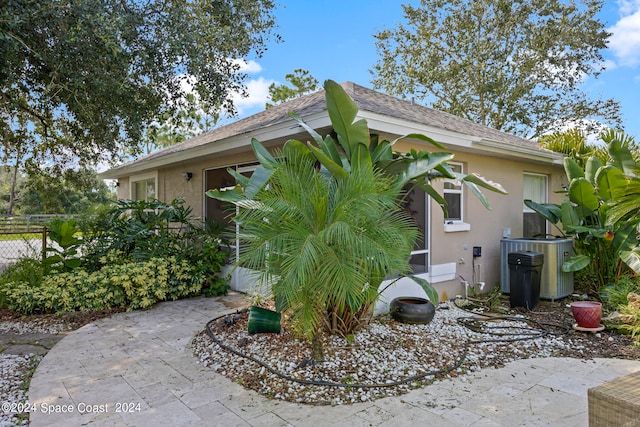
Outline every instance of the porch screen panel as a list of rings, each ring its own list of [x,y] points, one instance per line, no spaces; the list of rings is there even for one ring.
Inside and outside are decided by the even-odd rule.
[[[155,179],[148,179],[146,180],[134,181],[132,184],[132,199],[140,201],[148,201],[156,198],[156,192]]]
[[[428,212],[427,197],[425,192],[419,188],[415,188],[408,194],[405,207],[414,219],[420,231],[420,235],[416,242],[414,249],[411,253],[410,264],[414,274],[427,273],[429,265],[428,234]]]

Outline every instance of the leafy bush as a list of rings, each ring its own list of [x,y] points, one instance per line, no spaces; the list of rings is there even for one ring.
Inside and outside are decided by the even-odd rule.
[[[77,270],[71,273],[55,274],[43,277],[41,283],[35,286],[25,281],[21,281],[5,283],[4,288],[8,308],[23,313],[52,313],[101,310],[112,308],[125,308],[129,310],[150,308],[155,303],[199,294],[202,290],[203,277],[186,260],[178,261],[174,258],[165,259],[155,258],[145,262],[107,265],[98,271],[89,273],[83,270]]]
[[[633,271],[640,274],[640,248],[638,244],[637,224],[640,219],[637,213],[637,196],[633,199],[636,208],[629,209],[621,204],[620,194],[625,192],[632,180],[638,167],[629,149],[632,139],[623,134],[610,131],[601,134],[601,138],[607,143],[609,159],[605,165],[597,156],[588,157],[583,167],[580,162],[569,157],[564,158],[564,166],[569,185],[564,192],[566,196],[561,204],[544,203],[539,204],[529,200],[524,201],[527,206],[540,214],[557,227],[562,234],[573,238],[576,255],[564,262],[562,269],[566,272],[576,272],[584,269],[595,278],[596,288],[590,291],[597,294],[610,283],[616,283],[623,277]],[[616,211],[621,212],[613,216]]]
[[[88,222],[82,225],[85,243],[83,267],[89,271],[96,271],[109,264],[116,263],[120,264],[136,261],[144,262],[154,258],[166,258],[173,257],[180,262],[187,261],[198,275],[203,275],[205,295],[222,295],[227,293],[227,279],[219,275],[228,254],[223,248],[226,242],[221,238],[222,230],[220,225],[200,223],[192,217],[192,209],[184,204],[183,199],[177,199],[168,204],[156,200],[146,201],[119,200],[114,206],[104,211],[92,222]]]
[[[5,286],[10,283],[14,283],[21,282],[31,284],[40,284],[43,276],[43,266],[41,260],[39,259],[28,257],[24,257],[19,259],[16,263],[10,265],[4,268],[0,274],[0,307],[6,307],[6,297]]]
[[[619,279],[617,283],[609,285],[603,288],[601,292],[601,299],[610,307],[614,309],[622,305],[628,305],[628,297],[629,293],[640,293],[640,280],[638,277],[624,276]]]
[[[75,220],[70,220],[64,221],[60,219],[56,219],[49,224],[48,229],[47,237],[51,240],[56,243],[58,247],[54,246],[48,246],[44,251],[49,254],[44,260],[45,272],[56,271],[69,272],[81,265],[82,261],[78,255],[78,251],[83,241],[75,236],[78,231]]]
[[[170,204],[154,201],[121,201],[92,220],[84,220],[80,224],[84,240],[73,237],[77,231],[75,221],[58,221],[51,224],[50,239],[58,244],[55,248],[47,248],[47,253],[54,253],[43,261],[25,257],[0,275],[0,305],[24,313],[39,313],[102,310],[112,308],[140,309],[149,308],[158,301],[172,300],[201,293],[209,296],[226,294],[228,279],[219,275],[229,253],[220,248],[225,243],[218,237],[222,231],[220,227],[209,223],[204,227],[191,218],[191,209],[183,206],[183,200],[175,200]],[[77,255],[83,253],[82,259]]]

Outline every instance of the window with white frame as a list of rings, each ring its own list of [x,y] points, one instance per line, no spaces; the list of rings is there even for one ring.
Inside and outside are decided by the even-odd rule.
[[[444,181],[443,197],[446,202],[446,206],[447,212],[444,219],[445,225],[445,231],[449,232],[454,231],[466,231],[470,229],[470,225],[464,222],[464,194],[462,182],[458,180],[448,179]],[[453,172],[459,173],[463,173],[463,164],[450,162],[449,165]]]
[[[136,176],[132,176],[130,179],[131,183],[130,188],[130,197],[132,200],[147,201],[157,198],[157,175],[155,174],[148,174]]]
[[[547,176],[542,174],[529,173],[525,173],[523,177],[523,200],[529,199],[537,203],[547,203]],[[546,237],[547,233],[547,226],[545,218],[523,204],[523,237]]]

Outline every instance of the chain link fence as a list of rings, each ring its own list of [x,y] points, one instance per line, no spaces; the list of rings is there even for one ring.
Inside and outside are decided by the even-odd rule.
[[[26,215],[22,216],[0,216],[0,271],[24,257],[42,257],[47,245],[47,226],[53,219],[60,218],[66,219],[72,216],[52,215]]]

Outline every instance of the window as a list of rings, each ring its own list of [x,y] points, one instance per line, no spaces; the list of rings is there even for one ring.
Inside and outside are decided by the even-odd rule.
[[[147,201],[157,198],[156,185],[157,179],[157,175],[155,174],[148,174],[136,176],[132,176],[131,179],[130,197],[132,200]]]
[[[443,196],[446,202],[447,213],[444,220],[445,222],[445,231],[449,232],[454,231],[465,231],[470,229],[470,225],[464,222],[464,196],[462,183],[458,180],[451,180],[449,179],[444,182]],[[454,173],[463,173],[463,165],[460,163],[448,163]]]
[[[525,173],[523,177],[523,200],[529,199],[537,203],[547,203],[547,176],[539,174]],[[523,237],[546,237],[547,233],[547,227],[545,218],[535,212],[523,204]]]

